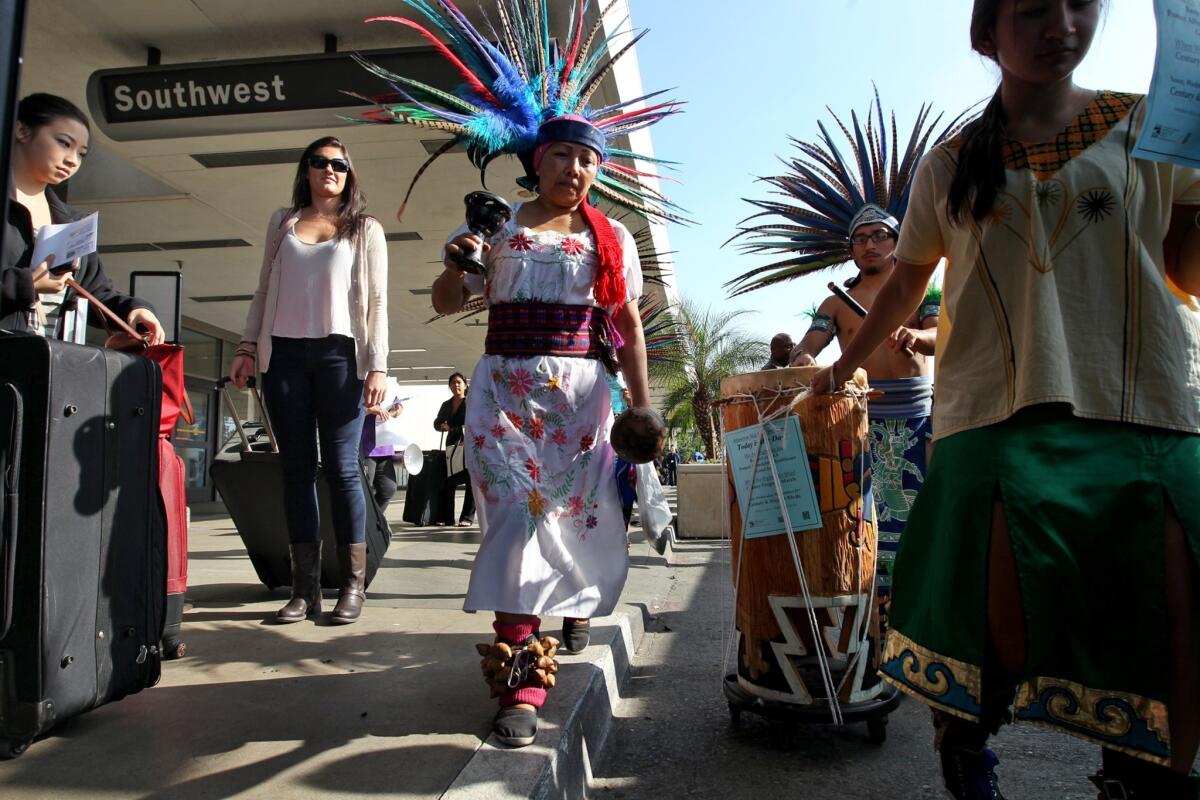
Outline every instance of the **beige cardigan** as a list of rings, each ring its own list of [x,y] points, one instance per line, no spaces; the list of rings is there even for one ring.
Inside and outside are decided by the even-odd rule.
[[[364,380],[370,371],[387,372],[387,358],[389,350],[387,306],[387,246],[382,224],[367,216],[362,234],[357,238],[351,278],[351,320],[356,347],[358,377]],[[277,265],[280,246],[283,238],[299,218],[299,213],[292,213],[289,208],[281,208],[273,214],[268,230],[258,287],[253,296],[241,341],[257,343],[257,366],[264,373],[269,369],[273,326],[278,300]]]

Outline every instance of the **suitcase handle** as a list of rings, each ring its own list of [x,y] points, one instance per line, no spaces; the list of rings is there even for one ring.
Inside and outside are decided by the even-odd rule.
[[[243,421],[229,393],[228,385],[232,382],[230,376],[224,376],[217,383],[215,388],[220,392],[224,404],[235,422],[242,445],[242,453],[252,452],[252,448],[244,427]],[[249,377],[246,382],[246,387],[254,397],[272,452],[279,453],[278,448],[271,424],[260,393],[257,388],[255,377]]]
[[[19,519],[18,514],[19,480],[22,449],[23,417],[23,404],[21,395],[14,385],[6,382],[2,387],[12,404],[12,413],[10,419],[9,441],[4,443],[5,449],[0,455],[0,478],[3,482],[3,495],[0,501],[0,534],[3,544],[3,606],[0,610],[0,640],[6,636],[12,624],[17,538]]]

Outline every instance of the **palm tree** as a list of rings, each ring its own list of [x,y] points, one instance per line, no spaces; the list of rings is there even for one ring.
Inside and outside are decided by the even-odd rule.
[[[710,308],[701,308],[685,298],[676,308],[682,336],[679,357],[651,363],[649,367],[652,381],[667,391],[663,412],[672,431],[696,428],[703,443],[707,460],[717,455],[716,429],[712,411],[712,403],[718,399],[721,379],[757,369],[768,357],[769,348],[766,343],[753,338],[734,323],[747,311],[715,311]]]

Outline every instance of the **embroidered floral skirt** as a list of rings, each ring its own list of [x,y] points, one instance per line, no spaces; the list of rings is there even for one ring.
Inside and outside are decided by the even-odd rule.
[[[1200,436],[1132,425],[1074,418],[1063,404],[1029,407],[1000,424],[954,434],[937,443],[926,481],[908,520],[895,565],[890,631],[885,643],[881,672],[888,681],[930,705],[969,719],[978,719],[987,626],[987,558],[993,499],[999,492],[1012,540],[1027,633],[1027,664],[1013,707],[1017,718],[1047,725],[1114,749],[1163,764],[1171,757],[1168,713],[1195,713],[1194,709],[1168,709],[1168,640],[1163,533],[1167,502],[1181,520],[1193,558],[1200,562],[1200,526],[1193,509],[1200,492]]]
[[[467,459],[483,537],[472,569],[465,609],[586,618],[611,614],[623,587],[628,569],[625,528],[613,473],[615,457],[608,441],[613,415],[605,368],[595,359],[546,356],[516,359],[486,354],[475,369],[467,400],[466,429]]]

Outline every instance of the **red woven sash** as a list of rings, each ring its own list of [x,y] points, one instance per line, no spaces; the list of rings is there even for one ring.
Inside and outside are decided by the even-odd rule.
[[[616,369],[615,351],[621,347],[623,342],[611,318],[603,309],[589,305],[566,305],[542,303],[509,303],[491,306],[485,343],[485,354],[513,357],[527,357],[543,355],[600,359],[611,371]]]

